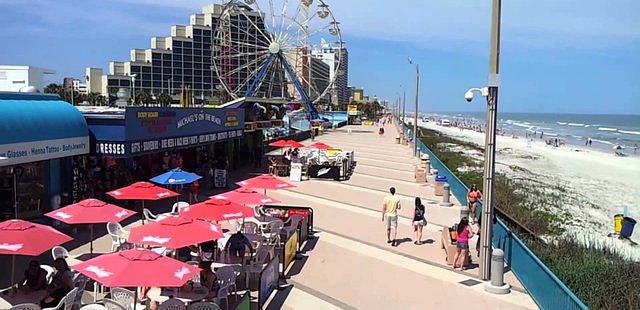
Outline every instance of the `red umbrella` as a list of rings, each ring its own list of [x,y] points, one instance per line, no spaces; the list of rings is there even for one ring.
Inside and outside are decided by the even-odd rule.
[[[112,191],[106,193],[118,200],[142,200],[142,209],[144,209],[144,200],[159,200],[171,197],[179,196],[179,194],[162,187],[153,184],[148,182],[137,182],[131,185]],[[141,221],[144,225],[144,216]]]
[[[235,190],[227,192],[217,195],[209,197],[211,199],[224,200],[228,200],[239,204],[248,205],[258,205],[278,203],[281,202],[270,197],[257,192],[255,190],[247,188],[240,188]]]
[[[273,142],[269,144],[269,146],[278,147],[288,147],[288,141],[286,140],[280,140]]]
[[[299,148],[304,147],[304,145],[296,141],[292,140],[287,140],[287,146],[291,148]]]
[[[201,269],[168,257],[162,256],[149,250],[132,249],[110,254],[105,254],[73,266],[71,268],[86,276],[107,287],[179,287],[183,285],[195,275],[199,273]],[[134,303],[137,301],[137,290],[135,290]]]
[[[45,214],[47,216],[68,224],[90,224],[90,253],[93,253],[93,224],[100,223],[119,222],[135,214],[135,212],[95,199],[87,199],[74,204],[72,204]]]
[[[223,221],[243,218],[254,217],[253,209],[244,206],[237,203],[226,200],[211,199],[204,202],[196,204],[186,207],[181,210],[181,215],[182,215],[188,218],[193,218],[214,221]]]
[[[267,174],[264,174],[259,176],[242,181],[236,183],[237,185],[248,188],[259,189],[266,189],[264,190],[271,189],[273,190],[278,189],[283,189],[295,187],[295,186],[285,181],[283,181],[271,175]]]
[[[55,246],[65,243],[73,239],[72,238],[52,228],[52,227],[21,220],[15,219],[0,222],[0,254],[5,254],[12,255],[12,272],[11,281],[12,285],[14,281],[14,272],[13,267],[15,264],[15,255],[37,256],[50,249]]]
[[[186,216],[170,216],[161,220],[142,226],[133,227],[130,232],[128,239],[129,243],[166,247],[172,249],[177,249],[204,242],[219,239],[223,237],[222,229],[219,225],[204,221],[185,217]]]
[[[332,147],[321,142],[316,142],[316,143],[309,145],[308,148],[318,149],[323,150],[331,149]]]

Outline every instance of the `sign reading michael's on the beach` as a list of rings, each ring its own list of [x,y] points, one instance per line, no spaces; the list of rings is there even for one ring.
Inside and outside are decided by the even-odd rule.
[[[127,140],[130,144],[130,153],[135,154],[154,152],[176,148],[188,147],[241,137],[244,130],[244,109],[182,108],[161,108],[131,107],[126,109],[125,122]]]

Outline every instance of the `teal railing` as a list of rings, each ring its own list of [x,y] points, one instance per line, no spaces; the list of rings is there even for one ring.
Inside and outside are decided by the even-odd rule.
[[[515,275],[541,309],[588,309],[580,299],[525,245],[499,218],[493,226],[492,243],[494,247],[502,249],[505,254],[505,260]],[[436,155],[418,139],[418,147],[421,153],[429,155],[431,166],[438,170],[438,174],[446,176],[452,193],[461,203],[465,203],[468,190],[465,184],[444,165]],[[403,131],[409,140],[413,141],[413,135],[404,124]]]

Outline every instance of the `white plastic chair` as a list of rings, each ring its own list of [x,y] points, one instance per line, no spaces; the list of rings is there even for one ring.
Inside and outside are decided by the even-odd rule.
[[[114,300],[108,298],[104,298],[102,301],[105,306],[106,309],[109,310],[126,310],[128,309]]]
[[[286,230],[288,234],[290,234],[295,230],[297,229],[303,219],[302,215],[295,214],[295,215],[290,216],[286,222],[285,225],[284,229]]]
[[[187,308],[185,304],[181,300],[173,298],[171,298],[159,305],[157,310],[187,310]]]
[[[229,309],[228,294],[229,296],[229,286],[221,286],[218,290],[218,291],[215,298],[214,299],[215,302],[219,304],[223,298],[225,301],[225,305],[226,305],[225,309]]]
[[[77,294],[76,294],[74,299],[73,302],[76,308],[80,308],[82,300],[82,296],[85,290],[89,278],[81,274],[79,274],[76,278],[74,282],[74,286],[75,286],[77,290]]]
[[[66,259],[70,256],[69,253],[64,247],[60,246],[54,246],[51,250],[51,252],[54,262],[57,258],[61,258]]]
[[[172,213],[177,214],[178,214],[180,210],[184,208],[189,206],[190,204],[186,202],[182,201],[181,201],[174,203],[172,207]]]
[[[149,222],[153,222],[157,220],[158,220],[158,216],[152,213],[149,209],[145,208],[143,210],[143,215],[146,221],[147,220]]]
[[[11,310],[39,310],[41,309],[39,305],[35,304],[27,303],[26,304],[22,304],[16,305],[8,309]]]
[[[188,306],[188,310],[221,310],[220,306],[212,302],[196,302]]]
[[[88,304],[79,309],[80,310],[106,310],[108,309],[104,306],[100,304]]]
[[[127,242],[126,232],[119,223],[112,222],[108,222],[110,223],[107,223],[107,231],[112,240],[112,247],[111,251],[113,252],[117,250],[120,246]]]
[[[270,254],[268,247],[259,247],[255,256],[253,260],[248,263],[250,264],[242,267],[244,271],[246,276],[246,282],[247,288],[250,288],[250,281],[253,275],[259,276],[262,271],[264,266],[269,258]]]
[[[237,275],[236,275],[234,266],[223,266],[216,271],[216,278],[218,279],[219,287],[224,287],[229,288],[233,287],[233,292],[235,293],[237,289],[236,284]]]
[[[41,310],[72,310],[73,308],[75,297],[77,293],[78,290],[79,289],[75,288],[69,292],[66,296],[62,298],[56,307],[50,308],[44,308]]]
[[[266,242],[269,244],[279,244],[280,242],[280,233],[284,225],[283,221],[279,220],[276,220],[268,223],[266,228],[263,233],[263,237],[267,238]]]
[[[242,228],[242,232],[245,234],[257,234],[260,232],[258,224],[254,222],[244,222]]]
[[[52,267],[48,265],[41,265],[39,266],[47,272],[46,278],[47,282],[47,284],[50,284],[52,280],[52,278],[55,272],[55,269]]]
[[[116,287],[110,289],[111,299],[113,300],[125,308],[129,310],[133,310],[134,292],[124,288]],[[146,309],[145,305],[139,304],[136,300],[136,308],[135,310]]]
[[[256,217],[260,217],[265,215],[265,214],[261,206],[255,206],[254,209],[254,216]]]

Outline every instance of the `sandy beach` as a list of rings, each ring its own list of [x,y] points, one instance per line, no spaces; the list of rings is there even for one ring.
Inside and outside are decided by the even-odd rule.
[[[536,179],[544,184],[561,185],[566,189],[567,195],[574,195],[573,201],[583,201],[593,203],[586,207],[579,203],[564,205],[565,209],[556,211],[570,214],[572,219],[565,224],[566,232],[601,243],[613,244],[640,261],[640,247],[633,247],[606,236],[613,231],[613,216],[622,212],[624,205],[628,206],[629,216],[640,220],[640,156],[615,157],[612,150],[610,153],[597,150],[570,146],[558,147],[547,146],[542,140],[528,141],[524,137],[517,138],[497,136],[497,170],[511,176]],[[418,122],[421,127],[438,131],[453,138],[483,146],[485,137],[483,133],[451,127],[444,127],[431,122]],[[637,227],[631,239],[640,243],[640,227]],[[514,170],[510,166],[517,166],[528,171]],[[480,157],[477,151],[469,151],[470,155]]]

